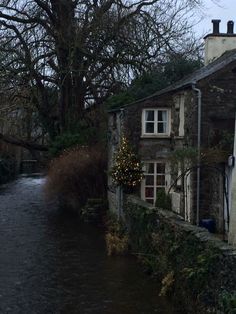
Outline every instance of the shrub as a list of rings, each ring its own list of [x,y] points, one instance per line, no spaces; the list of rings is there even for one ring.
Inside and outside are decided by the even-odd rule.
[[[156,198],[156,207],[163,208],[161,209],[171,210],[172,205],[171,203],[171,199],[169,194],[166,194],[165,190],[164,189],[160,189],[157,193]]]
[[[51,144],[50,142],[50,147],[49,152],[52,157],[56,157],[57,156],[64,150],[78,145],[82,145],[82,139],[80,134],[75,134],[65,133],[61,135],[59,135],[57,136]]]
[[[82,130],[78,133],[72,134],[74,133],[64,133],[60,135],[57,136],[51,144],[50,147],[49,152],[50,156],[55,157],[57,157],[64,150],[66,150],[79,145],[85,145],[85,143],[91,143],[91,138],[93,137],[94,139],[96,132],[95,128],[90,128],[88,129]]]
[[[222,313],[229,314],[235,314],[236,312],[236,293],[234,290],[232,293],[226,292],[228,291],[223,291],[223,292],[220,297],[220,304],[222,312]]]
[[[57,157],[65,150],[67,150],[77,146],[91,146],[96,145],[99,143],[105,146],[107,138],[107,127],[106,123],[107,119],[106,115],[102,109],[91,109],[86,112],[84,117],[77,121],[76,125],[70,125],[70,130],[68,130],[55,137],[50,143],[49,155],[53,158]]]
[[[162,280],[162,286],[161,290],[159,294],[159,296],[165,296],[172,290],[174,282],[174,272],[172,271],[168,273]]]
[[[106,239],[107,251],[109,256],[114,255],[122,255],[128,252],[128,236],[126,235],[122,235],[113,234],[109,232],[109,233],[106,234]]]
[[[109,221],[107,222],[108,230],[105,237],[106,241],[107,252],[109,256],[114,255],[122,255],[127,253],[128,252],[129,240],[126,227],[124,222],[121,220],[117,220],[117,218],[115,217],[110,217]]]
[[[84,206],[89,198],[104,198],[106,191],[106,175],[105,171],[106,167],[106,160],[104,152],[101,148],[95,147],[91,148],[87,147],[78,147],[76,148],[65,152],[60,156],[52,161],[49,170],[45,189],[47,197],[59,199],[61,205],[72,209],[81,210],[81,206]]]

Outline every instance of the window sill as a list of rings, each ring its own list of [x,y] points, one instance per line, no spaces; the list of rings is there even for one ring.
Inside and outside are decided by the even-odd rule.
[[[169,139],[172,137],[169,135],[141,135],[140,138],[150,138],[165,139]],[[173,139],[179,140],[183,140],[184,138],[184,136],[174,136]]]
[[[145,138],[143,139],[147,138],[151,138],[164,139],[169,139],[172,137],[169,135],[155,135],[157,134],[151,135],[152,134],[148,135],[144,134],[146,135],[141,135],[141,138]]]

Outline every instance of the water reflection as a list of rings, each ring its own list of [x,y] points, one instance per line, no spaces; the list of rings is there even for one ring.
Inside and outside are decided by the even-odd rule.
[[[60,313],[71,314],[75,313],[112,314],[131,314],[174,313],[172,306],[163,298],[158,297],[158,285],[141,272],[134,258],[108,258],[106,254],[103,232],[93,227],[81,224],[76,218],[64,213],[59,212],[55,207],[44,202],[42,191],[45,179],[41,177],[22,177],[14,182],[4,186],[0,190],[0,313],[7,313],[11,314],[51,313],[55,314]]]

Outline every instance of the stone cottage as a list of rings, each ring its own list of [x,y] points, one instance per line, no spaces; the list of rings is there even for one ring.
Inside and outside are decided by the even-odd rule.
[[[236,35],[233,31],[233,22],[229,21],[226,35],[219,32],[220,20],[213,20],[213,32],[205,37],[205,66],[175,84],[148,97],[109,112],[109,130],[108,134],[109,168],[112,166],[114,154],[119,146],[121,135],[126,136],[135,149],[143,164],[144,178],[136,192],[143,200],[158,206],[157,194],[160,189],[164,189],[170,196],[172,201],[172,210],[181,215],[185,220],[198,224],[204,219],[211,219],[215,222],[217,231],[223,233],[228,231],[231,203],[231,187],[233,163],[233,139],[235,123],[236,101]],[[108,197],[111,210],[117,210],[122,202],[120,190],[109,177],[108,188]]]

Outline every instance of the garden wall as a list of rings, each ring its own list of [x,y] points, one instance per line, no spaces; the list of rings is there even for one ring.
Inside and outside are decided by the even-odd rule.
[[[162,285],[163,284],[162,294],[168,294],[176,300],[180,300],[186,309],[187,313],[236,313],[236,250],[210,233],[205,229],[190,224],[177,215],[170,211],[166,211],[159,209],[153,207],[136,197],[128,195],[125,199],[124,210],[127,223],[133,252],[139,256],[143,262],[147,270],[160,277],[163,278]]]

